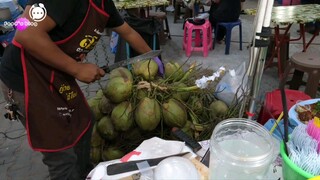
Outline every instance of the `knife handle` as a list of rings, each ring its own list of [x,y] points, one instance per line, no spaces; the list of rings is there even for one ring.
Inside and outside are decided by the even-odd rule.
[[[104,73],[109,73],[110,71],[111,70],[107,67],[109,66],[105,66],[105,65],[101,67],[100,68],[106,72]]]
[[[190,152],[185,152],[177,154],[162,157],[150,159],[140,160],[130,161],[121,163],[117,163],[111,164],[107,166],[107,173],[108,175],[112,175],[124,173],[132,171],[139,170],[137,163],[140,163],[146,161],[149,165],[151,167],[158,165],[161,161],[169,157],[179,156],[183,156],[189,153]]]
[[[172,134],[177,138],[182,141],[184,141],[187,146],[191,148],[194,153],[195,153],[201,149],[202,147],[197,141],[181,130],[181,129],[175,127],[173,128],[172,129]]]

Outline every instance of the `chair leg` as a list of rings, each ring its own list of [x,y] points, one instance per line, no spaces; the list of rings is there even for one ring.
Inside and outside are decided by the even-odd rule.
[[[228,29],[230,28],[227,28],[226,37],[226,41],[225,54],[229,54],[230,47],[231,37],[232,28]]]
[[[168,39],[171,39],[170,31],[167,17],[165,19],[166,32],[167,32]]]
[[[242,50],[242,26],[240,23],[239,27],[239,31],[240,43],[240,50]]]
[[[311,98],[315,98],[316,96],[317,91],[319,82],[319,72],[318,70],[314,70],[308,74],[309,77],[308,78],[306,86],[305,93],[309,95]]]
[[[279,87],[285,86],[286,82],[291,70],[295,68],[295,67],[291,61],[289,60],[286,66],[286,68],[282,77],[280,80],[280,84]]]
[[[215,46],[217,40],[218,30],[219,25],[218,22],[214,31],[214,37],[215,35],[213,44],[213,48],[214,50]]]

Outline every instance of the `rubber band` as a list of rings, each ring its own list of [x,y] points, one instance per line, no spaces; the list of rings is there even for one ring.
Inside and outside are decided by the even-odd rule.
[[[141,176],[140,175],[140,180],[152,180],[153,178],[153,171],[150,166],[148,162],[147,161],[143,161],[141,162],[136,164],[140,172]]]

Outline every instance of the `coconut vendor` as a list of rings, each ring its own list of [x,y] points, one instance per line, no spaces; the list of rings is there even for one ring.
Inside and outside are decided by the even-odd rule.
[[[105,28],[111,28],[124,39],[139,53],[145,53],[151,50],[142,37],[125,22],[121,18],[112,0],[29,0],[28,5],[25,10],[17,25],[18,30],[11,45],[5,49],[0,68],[0,75],[3,93],[8,102],[6,118],[13,119],[18,117],[27,130],[28,140],[32,149],[43,153],[43,161],[48,167],[51,179],[84,179],[90,169],[90,146],[91,128],[93,124],[93,119],[85,98],[78,85],[76,80],[86,83],[92,83],[104,76],[105,72],[95,64],[81,62],[89,51],[94,47]]]

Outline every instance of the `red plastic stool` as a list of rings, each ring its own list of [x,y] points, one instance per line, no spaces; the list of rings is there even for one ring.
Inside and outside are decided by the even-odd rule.
[[[196,25],[186,21],[184,28],[183,48],[186,52],[186,56],[191,56],[191,52],[194,51],[202,51],[205,58],[206,56],[207,58],[209,49],[212,49],[213,45],[212,34],[212,28],[210,23],[207,19],[204,24],[200,25]],[[195,35],[194,39],[192,36],[194,30],[195,31]],[[195,46],[193,46],[193,42],[195,42]]]
[[[257,122],[258,122],[263,125],[270,119],[273,118],[278,118],[281,113],[283,110],[282,102],[281,97],[281,93],[279,89],[278,89],[271,92],[267,92],[266,95],[265,99],[264,104],[261,108]],[[311,99],[311,97],[303,92],[302,91],[287,89],[285,91],[287,100],[287,104],[288,110],[299,101]]]

